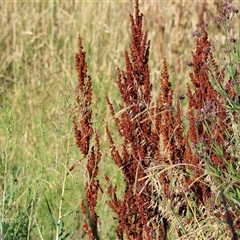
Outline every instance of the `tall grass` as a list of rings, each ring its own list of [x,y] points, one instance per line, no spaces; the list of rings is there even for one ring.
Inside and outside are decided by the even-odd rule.
[[[86,238],[83,228],[83,216],[79,211],[80,202],[84,197],[84,184],[86,180],[83,156],[79,155],[74,138],[72,123],[72,116],[74,109],[74,90],[77,79],[77,74],[75,70],[75,57],[79,32],[82,38],[88,64],[88,74],[92,76],[93,88],[93,125],[101,134],[101,147],[104,161],[100,162],[100,170],[104,169],[106,174],[111,177],[111,183],[118,185],[123,180],[119,169],[111,163],[105,131],[105,120],[111,119],[110,112],[106,109],[105,98],[108,93],[116,106],[120,101],[119,94],[115,86],[117,75],[116,67],[124,68],[124,53],[130,42],[130,23],[127,17],[129,12],[133,10],[134,2],[106,2],[102,3],[78,2],[55,2],[27,3],[14,1],[10,3],[0,2],[2,13],[0,25],[1,33],[0,44],[1,54],[0,58],[1,104],[0,114],[1,118],[0,132],[1,162],[1,218],[0,222],[1,234],[6,239],[82,239]],[[146,17],[144,24],[144,29],[148,29],[148,35],[151,40],[151,49],[149,61],[149,67],[154,90],[158,90],[162,55],[167,56],[168,68],[172,75],[173,85],[178,86],[179,94],[184,93],[184,88],[180,87],[178,82],[184,83],[188,78],[185,63],[191,59],[189,52],[195,47],[191,36],[199,21],[200,15],[191,16],[191,12],[200,12],[193,3],[160,3],[144,2],[139,5]],[[111,213],[105,204],[106,196],[106,188],[103,197],[99,197],[97,212],[102,217],[99,223],[100,235],[102,239],[116,239],[115,227],[117,223],[113,223]],[[218,4],[208,3],[206,12],[201,12],[209,19],[217,13],[219,8]],[[209,24],[209,30],[218,41],[222,41],[221,34],[219,30]],[[234,127],[235,134],[234,141],[238,141],[238,127],[237,123]],[[237,176],[231,174],[229,182],[237,181]],[[233,23],[228,31],[234,31],[238,23]],[[118,193],[120,197],[124,189],[124,183]],[[230,192],[230,197],[236,202],[234,193]],[[100,171],[101,180],[104,174]],[[231,150],[237,153],[237,148]]]

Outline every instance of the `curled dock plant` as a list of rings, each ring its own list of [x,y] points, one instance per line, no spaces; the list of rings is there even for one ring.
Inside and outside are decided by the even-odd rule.
[[[109,154],[114,163],[122,173],[125,184],[125,190],[121,197],[117,194],[118,186],[113,186],[109,176],[105,176],[108,183],[106,191],[108,195],[107,203],[113,212],[117,223],[116,232],[118,239],[147,239],[189,239],[197,237],[201,239],[218,239],[220,236],[228,240],[231,235],[235,237],[240,230],[240,223],[239,176],[239,161],[236,153],[238,137],[233,127],[239,123],[239,118],[237,112],[239,105],[239,89],[238,85],[240,72],[238,64],[234,75],[230,74],[228,65],[220,69],[214,57],[214,48],[208,37],[207,24],[203,22],[199,31],[193,34],[196,38],[196,47],[192,54],[192,61],[187,65],[192,68],[189,75],[190,81],[186,88],[186,96],[175,96],[167,66],[167,59],[163,59],[159,90],[157,100],[154,101],[149,71],[149,63],[150,43],[147,32],[143,32],[143,16],[139,10],[139,2],[135,0],[135,15],[130,14],[131,28],[131,40],[129,51],[125,53],[125,70],[118,69],[118,77],[116,82],[122,101],[116,108],[109,95],[106,101],[116,127],[114,134],[108,121],[106,128],[107,137],[110,144]],[[97,178],[98,174],[98,164],[101,158],[99,133],[92,127],[92,119],[91,104],[92,94],[91,79],[87,74],[87,66],[81,40],[79,37],[79,52],[76,57],[78,76],[78,84],[76,90],[76,114],[73,119],[76,139],[78,148],[87,160],[87,168],[89,180],[86,184],[86,199],[82,206],[82,211],[91,221],[85,223],[85,229],[91,239],[99,239],[97,224],[98,217],[96,211],[98,191],[101,187]],[[184,112],[181,105],[184,98],[188,101],[187,108]],[[222,7],[235,14],[236,8],[229,8],[226,4]],[[95,134],[95,141],[90,149],[90,141]],[[231,38],[230,42],[236,41]]]

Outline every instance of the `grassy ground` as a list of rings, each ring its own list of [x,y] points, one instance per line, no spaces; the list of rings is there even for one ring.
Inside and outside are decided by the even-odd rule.
[[[75,70],[75,54],[77,50],[78,33],[82,36],[84,48],[87,53],[88,73],[92,76],[94,96],[94,125],[103,133],[101,141],[103,151],[102,172],[113,177],[113,182],[120,184],[122,180],[117,168],[111,164],[106,136],[104,132],[105,122],[111,120],[110,114],[107,110],[105,100],[107,94],[117,104],[120,100],[114,81],[117,77],[116,67],[124,68],[124,53],[128,48],[130,40],[130,30],[129,11],[133,12],[134,3],[117,1],[101,2],[72,1],[66,2],[51,1],[47,2],[14,2],[0,2],[1,15],[0,26],[1,31],[0,44],[0,82],[1,86],[0,133],[1,166],[0,173],[0,181],[1,187],[0,198],[1,216],[0,223],[1,235],[7,227],[12,236],[6,239],[65,239],[56,237],[64,230],[63,235],[70,233],[69,239],[84,239],[81,214],[79,212],[79,204],[84,195],[84,182],[86,178],[83,158],[77,150],[72,129],[72,115],[71,111],[74,107],[74,90],[77,79],[77,74]],[[162,57],[166,56],[173,84],[178,94],[184,93],[183,83],[188,82],[188,71],[185,63],[191,59],[191,52],[194,48],[195,42],[191,34],[196,30],[201,11],[197,3],[185,2],[181,3],[155,2],[147,1],[139,5],[144,15],[145,29],[149,31],[149,38],[151,42],[150,64],[151,76],[154,89],[158,89]],[[101,198],[99,202],[99,214],[101,218],[100,226],[102,239],[116,239],[111,213],[104,203],[105,198]],[[214,37],[221,41],[221,33],[214,24],[212,18],[218,13],[219,4],[209,3],[206,17],[209,22],[209,27]],[[78,159],[81,163],[64,181],[67,171]]]

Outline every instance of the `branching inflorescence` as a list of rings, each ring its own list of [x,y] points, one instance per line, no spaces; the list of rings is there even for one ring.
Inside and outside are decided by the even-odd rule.
[[[126,184],[126,188],[123,201],[116,200],[116,193],[113,188],[109,188],[109,195],[114,198],[109,203],[110,207],[118,216],[118,225],[117,232],[119,239],[124,239],[124,232],[128,239],[151,239],[154,234],[154,230],[152,225],[148,223],[155,213],[148,208],[151,200],[151,189],[148,187],[144,187],[144,178],[146,175],[146,171],[155,155],[158,148],[158,135],[156,131],[153,127],[153,121],[150,114],[151,96],[152,86],[150,82],[149,75],[148,63],[150,43],[147,39],[147,33],[143,33],[142,26],[142,20],[143,16],[139,13],[138,2],[136,2],[135,17],[130,14],[132,35],[132,41],[130,47],[130,55],[126,52],[125,57],[126,67],[126,71],[119,70],[117,83],[124,105],[119,106],[122,113],[118,118],[109,99],[107,101],[116,124],[118,134],[122,137],[123,141],[121,150],[118,150],[114,142],[108,126],[107,127],[107,132],[111,147],[111,155],[113,160],[118,166],[122,170]]]

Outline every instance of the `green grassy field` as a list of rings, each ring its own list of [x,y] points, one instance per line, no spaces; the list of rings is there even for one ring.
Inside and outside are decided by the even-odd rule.
[[[115,105],[121,101],[115,83],[117,76],[117,67],[124,70],[124,53],[129,49],[130,37],[130,29],[129,12],[134,12],[134,2],[113,1],[103,2],[73,1],[25,2],[19,1],[5,2],[1,1],[0,5],[1,13],[0,27],[1,31],[0,44],[0,82],[1,86],[0,133],[0,181],[1,187],[0,200],[0,237],[7,229],[8,235],[4,239],[65,239],[68,233],[67,239],[88,239],[83,230],[83,217],[80,211],[80,203],[84,196],[84,185],[87,180],[84,159],[77,149],[73,132],[72,115],[75,105],[75,86],[77,82],[77,73],[75,69],[75,55],[78,50],[78,35],[81,35],[88,65],[88,74],[91,75],[93,86],[93,125],[101,132],[101,146],[103,156],[100,165],[101,182],[106,185],[104,178],[105,173],[111,177],[113,184],[120,185],[119,197],[124,189],[124,183],[119,170],[112,162],[109,152],[109,145],[105,130],[105,123],[113,121],[106,104],[106,96],[109,96]],[[186,63],[191,60],[191,52],[196,44],[192,34],[197,28],[201,12],[195,4],[188,2],[176,3],[146,1],[140,4],[140,8],[144,15],[144,28],[148,33],[151,44],[149,66],[154,93],[158,91],[162,59],[166,57],[171,80],[177,94],[183,94],[186,89],[184,83],[189,81]],[[112,220],[113,215],[105,202],[105,195],[99,197],[98,212],[100,219],[100,239],[116,239],[115,227],[117,223]],[[212,19],[219,11],[219,4],[209,3],[206,17],[209,22],[210,39],[223,41],[222,34],[214,24]],[[236,33],[239,29],[239,19],[234,19],[231,31]],[[77,160],[81,163],[65,178],[69,169]],[[222,48],[216,45],[217,50]]]

